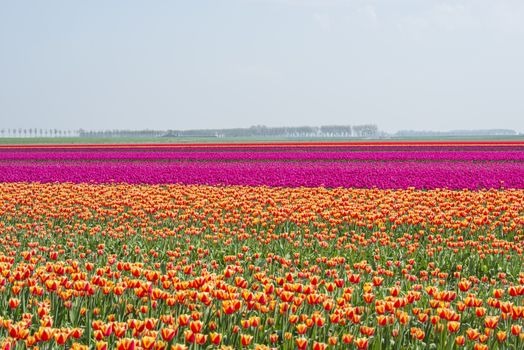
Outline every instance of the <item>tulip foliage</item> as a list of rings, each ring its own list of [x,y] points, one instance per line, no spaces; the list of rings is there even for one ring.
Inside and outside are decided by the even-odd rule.
[[[523,262],[524,240],[524,190],[516,188],[475,190],[346,188],[136,184],[0,182],[0,349],[316,349],[520,349],[524,347],[524,279]]]

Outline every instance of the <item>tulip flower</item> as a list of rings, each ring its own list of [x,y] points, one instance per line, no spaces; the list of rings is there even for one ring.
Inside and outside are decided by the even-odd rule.
[[[247,346],[252,342],[253,338],[253,336],[244,334],[241,334],[241,342],[242,346],[246,347]]]

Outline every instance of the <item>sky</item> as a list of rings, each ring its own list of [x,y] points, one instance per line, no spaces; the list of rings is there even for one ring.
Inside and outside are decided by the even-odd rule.
[[[0,1],[0,128],[117,129],[178,129],[248,127],[252,125],[285,126],[376,123],[381,130],[389,132],[406,129],[432,130],[507,128],[524,132],[524,0],[190,0],[150,1],[120,0],[72,1],[68,0]]]

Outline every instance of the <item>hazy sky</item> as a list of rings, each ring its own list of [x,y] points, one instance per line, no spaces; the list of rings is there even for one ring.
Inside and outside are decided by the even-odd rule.
[[[255,124],[274,126],[376,123],[383,130],[416,129],[511,128],[524,132],[524,0],[274,0],[70,1],[0,1],[0,128],[23,127],[77,129],[147,128],[166,129],[245,127]]]

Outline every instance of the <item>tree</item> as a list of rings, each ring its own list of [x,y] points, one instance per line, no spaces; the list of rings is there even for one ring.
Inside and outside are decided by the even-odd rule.
[[[353,127],[353,131],[355,132],[356,136],[363,137],[370,137],[377,136],[378,134],[378,127],[374,124],[366,124],[362,125],[357,125]]]

